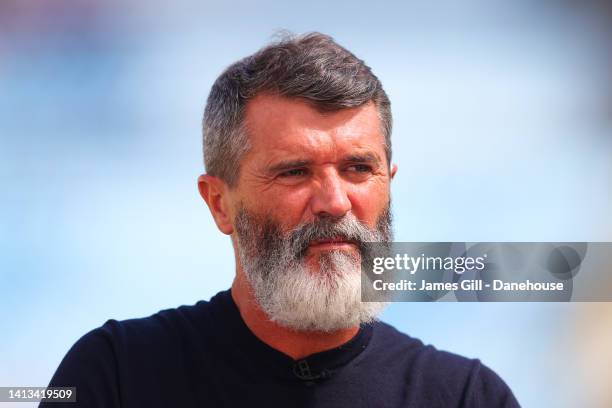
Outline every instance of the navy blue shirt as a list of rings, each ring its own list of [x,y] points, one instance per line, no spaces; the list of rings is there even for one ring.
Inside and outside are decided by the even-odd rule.
[[[276,407],[519,407],[510,389],[495,373],[480,362],[438,350],[404,334],[387,324],[380,322],[362,326],[353,339],[338,348],[318,353],[297,361],[262,342],[245,325],[229,291],[217,293],[209,302],[201,301],[194,305],[165,310],[146,318],[121,321],[111,320],[80,338],[63,359],[49,386],[76,386],[77,403],[42,403],[40,407],[181,407],[238,407],[251,406]]]

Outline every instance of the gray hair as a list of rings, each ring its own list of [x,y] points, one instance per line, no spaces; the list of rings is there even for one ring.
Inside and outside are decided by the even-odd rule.
[[[326,112],[361,106],[372,101],[377,108],[382,125],[387,163],[391,164],[391,141],[392,119],[390,102],[379,80],[365,63],[333,40],[330,36],[315,32],[300,36],[286,35],[278,41],[272,43],[252,55],[242,59],[228,67],[217,79],[211,89],[204,112],[203,129],[204,162],[208,174],[221,178],[231,187],[237,184],[241,159],[250,147],[244,123],[244,113],[247,102],[259,93],[265,92],[292,98],[302,98],[309,102],[319,111]]]

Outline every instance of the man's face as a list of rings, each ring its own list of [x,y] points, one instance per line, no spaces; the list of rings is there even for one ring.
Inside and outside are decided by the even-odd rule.
[[[246,121],[251,147],[241,162],[240,176],[237,188],[232,193],[234,202],[243,204],[250,212],[260,215],[269,215],[285,229],[289,230],[300,224],[312,222],[322,216],[339,218],[349,213],[368,226],[374,228],[378,219],[389,202],[389,191],[391,176],[384,149],[384,138],[376,107],[372,104],[330,113],[320,113],[304,101],[268,95],[259,95],[249,102],[246,111]],[[333,248],[351,250],[350,243],[312,243],[308,254],[314,256]]]
[[[364,242],[390,240],[389,186],[391,175],[385,154],[380,121],[375,106],[371,105],[322,114],[301,100],[262,95],[249,102],[246,113],[246,125],[251,146],[241,163],[241,172],[237,186],[230,191],[235,231],[235,239],[242,266],[260,304],[273,320],[296,329],[332,330],[370,320],[382,308],[378,305],[363,305],[360,301],[360,263],[367,250]]]

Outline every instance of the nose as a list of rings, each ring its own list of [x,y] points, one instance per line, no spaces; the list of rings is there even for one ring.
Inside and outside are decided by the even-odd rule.
[[[340,218],[352,209],[352,205],[347,193],[345,183],[335,169],[329,171],[322,175],[314,190],[311,200],[311,210],[315,216],[320,217],[328,216],[326,217]]]

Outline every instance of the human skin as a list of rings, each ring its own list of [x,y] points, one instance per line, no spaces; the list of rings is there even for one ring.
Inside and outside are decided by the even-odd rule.
[[[202,174],[197,181],[200,193],[207,204],[220,231],[231,236],[235,251],[236,273],[231,292],[245,323],[258,338],[272,347],[296,359],[336,347],[349,341],[358,331],[358,326],[333,332],[297,331],[279,325],[271,320],[258,305],[241,265],[236,239],[235,220],[240,207],[259,217],[270,217],[286,232],[302,223],[310,223],[323,216],[339,218],[349,213],[372,229],[389,202],[391,181],[397,170],[397,165],[389,166],[385,155],[382,128],[376,107],[371,103],[359,107],[321,113],[305,100],[261,93],[247,103],[245,117],[250,147],[240,163],[238,182],[231,188],[220,178]],[[306,253],[306,261],[313,273],[317,273],[318,257],[322,252],[331,250],[358,251],[355,245],[340,239],[311,243]]]

